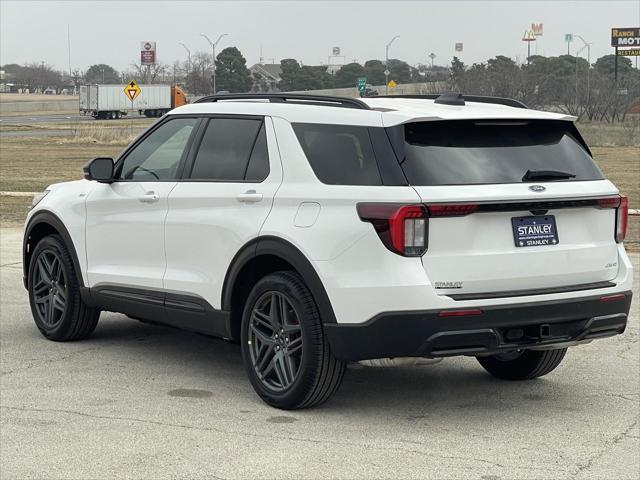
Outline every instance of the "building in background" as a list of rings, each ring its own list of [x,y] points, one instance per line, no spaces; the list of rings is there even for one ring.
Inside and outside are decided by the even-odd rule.
[[[253,81],[252,91],[257,92],[269,92],[278,91],[277,85],[281,78],[281,65],[278,63],[265,64],[267,63],[257,63],[250,67],[249,69],[251,73]]]

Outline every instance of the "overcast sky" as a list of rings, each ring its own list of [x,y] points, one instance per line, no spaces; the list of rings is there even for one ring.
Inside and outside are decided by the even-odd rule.
[[[71,32],[71,68],[84,70],[92,64],[107,63],[122,71],[139,58],[140,41],[156,40],[159,60],[171,64],[175,59],[186,60],[186,52],[177,42],[184,42],[193,51],[211,51],[200,32],[215,38],[220,33],[230,34],[220,42],[219,49],[232,45],[238,47],[251,65],[259,61],[261,43],[265,61],[295,58],[306,64],[327,63],[332,46],[340,46],[348,61],[384,58],[386,43],[395,35],[401,35],[391,47],[390,57],[400,58],[414,64],[426,62],[430,51],[437,55],[435,64],[448,64],[454,54],[454,42],[464,42],[464,51],[460,56],[465,63],[479,62],[500,54],[524,61],[527,46],[521,40],[524,32],[533,22],[545,24],[543,36],[532,45],[532,52],[548,55],[558,55],[566,52],[565,33],[573,32],[592,42],[591,59],[610,53],[610,27],[631,27],[640,25],[640,0],[616,1],[428,1],[317,1],[252,2],[122,1],[28,1],[0,0],[0,64],[44,61],[60,69],[68,70],[67,25]],[[576,40],[572,47],[572,54],[580,43]]]

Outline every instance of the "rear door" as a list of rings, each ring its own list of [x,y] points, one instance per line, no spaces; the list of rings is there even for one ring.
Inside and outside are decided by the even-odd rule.
[[[215,308],[220,308],[222,286],[230,263],[241,247],[257,236],[270,211],[274,195],[282,180],[282,169],[271,119],[267,117],[227,116],[208,117],[197,142],[198,148],[186,168],[183,180],[173,189],[169,197],[168,211],[165,229],[167,266],[163,284],[168,291],[181,292],[199,296]]]
[[[614,237],[615,225],[615,187],[604,178],[570,122],[557,121],[484,122],[480,121],[413,122],[404,127],[403,157],[402,168],[430,212],[427,253],[422,257],[425,269],[438,293],[470,298],[491,294],[554,288],[561,289],[587,288],[613,279],[617,273],[617,249]]]

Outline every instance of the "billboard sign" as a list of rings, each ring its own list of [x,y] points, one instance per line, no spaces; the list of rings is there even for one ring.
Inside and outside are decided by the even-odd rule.
[[[543,35],[543,24],[541,23],[537,24],[533,23],[531,25],[531,32],[532,32],[534,36],[538,37]]]
[[[617,51],[617,55],[620,56],[640,56],[640,48],[635,48],[633,49],[618,49]]]
[[[143,41],[141,44],[141,65],[154,65],[156,62],[156,42],[147,41]]]
[[[462,52],[463,50],[463,43],[459,42],[460,43],[455,43],[455,51],[458,52]]]
[[[611,47],[640,47],[640,27],[634,27],[632,28],[612,28],[611,33]]]
[[[333,56],[340,56],[341,54],[341,48],[337,46],[336,46],[332,48],[332,52]]]

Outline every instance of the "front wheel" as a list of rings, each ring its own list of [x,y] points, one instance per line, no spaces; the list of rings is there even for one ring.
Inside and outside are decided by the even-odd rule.
[[[36,326],[47,339],[58,341],[78,340],[88,337],[94,330],[97,324],[100,313],[99,309],[91,308],[84,304],[80,294],[80,284],[76,274],[70,254],[61,237],[57,235],[50,235],[39,241],[34,250],[30,260],[28,282],[28,290],[31,309]]]
[[[543,376],[554,370],[562,361],[568,349],[564,348],[561,349],[536,351],[538,350],[523,350],[503,353],[486,357],[477,357],[478,362],[492,375],[498,378],[508,380],[524,380],[531,379]]]
[[[320,316],[313,297],[301,277],[295,272],[282,271],[266,276],[255,285],[248,297],[242,318],[241,341],[243,359],[248,376],[255,391],[269,405],[283,409],[294,409],[311,407],[325,402],[337,389],[341,383],[346,367],[345,363],[334,358],[324,335]]]

